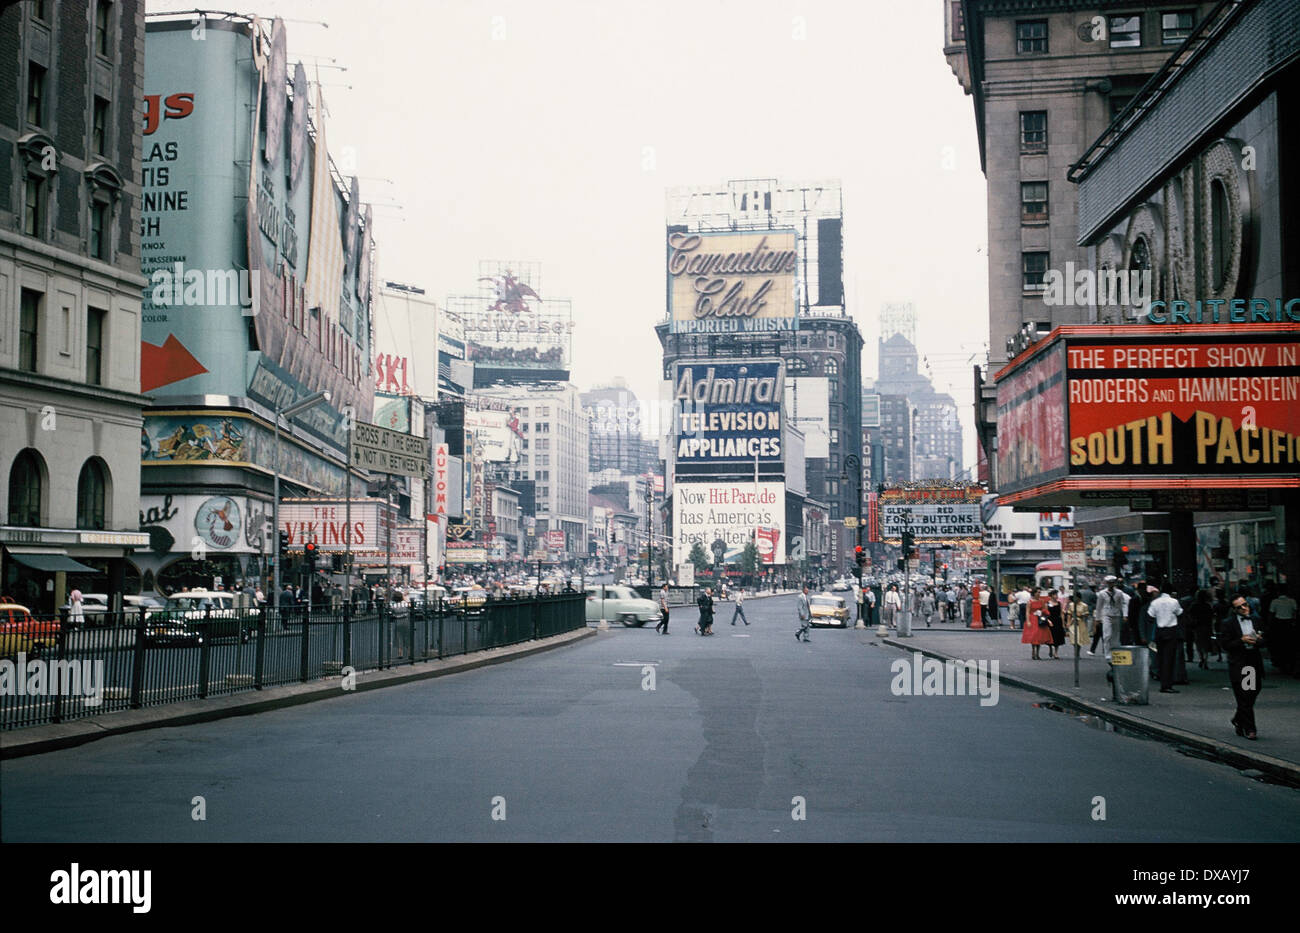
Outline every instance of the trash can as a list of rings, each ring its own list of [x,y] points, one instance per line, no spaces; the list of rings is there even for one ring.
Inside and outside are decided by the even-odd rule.
[[[905,608],[897,611],[896,616],[897,635],[900,637],[911,637],[912,610]]]
[[[1112,673],[1113,699],[1118,703],[1132,705],[1147,705],[1149,701],[1149,649],[1143,645],[1118,646],[1112,650],[1111,667]]]

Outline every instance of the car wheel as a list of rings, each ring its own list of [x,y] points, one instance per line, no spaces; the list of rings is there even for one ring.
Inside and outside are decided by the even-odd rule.
[[[634,613],[623,613],[619,615],[619,621],[626,627],[639,627],[645,623],[637,619]]]

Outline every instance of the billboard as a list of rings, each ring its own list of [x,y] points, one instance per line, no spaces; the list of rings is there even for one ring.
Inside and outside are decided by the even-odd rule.
[[[769,465],[782,463],[781,405],[784,368],[781,361],[760,360],[743,363],[681,362],[674,364],[674,429],[677,467],[700,465],[730,465],[740,470],[753,469],[756,462]]]
[[[719,554],[723,562],[738,562],[746,545],[756,539],[765,563],[785,564],[785,487],[783,483],[765,482],[717,482],[691,483],[677,482],[673,490],[673,564],[680,565],[687,561],[694,545],[699,542],[712,565]]]
[[[1017,512],[1011,506],[997,506],[997,496],[989,496],[984,508],[983,529],[983,545],[986,549],[994,549],[1012,553],[1022,551],[1040,552],[1057,550],[1060,546],[1060,532],[1074,527],[1073,509],[1044,510],[1039,512]]]
[[[1049,349],[1031,363],[1023,366],[1005,379],[1000,373],[997,385],[997,422],[998,426],[997,475],[1000,492],[1012,492],[1037,483],[1063,477],[1067,471],[1065,456],[1064,347],[1058,346]]]
[[[1070,474],[1074,475],[1194,474],[1211,475],[1294,475],[1300,467],[1300,339],[1241,337],[1208,340],[1177,339],[1136,343],[1068,342],[1067,357]]]
[[[829,424],[829,380],[824,377],[791,377],[786,380],[785,399],[787,417],[790,423],[805,435],[805,458],[829,458],[830,429]]]
[[[201,548],[213,554],[228,553],[261,553],[267,546],[266,534],[270,531],[270,503],[241,496],[167,495],[143,495],[140,500],[139,529],[150,534],[150,549],[161,554],[177,551],[192,552]]]
[[[494,410],[475,410],[467,407],[464,414],[464,429],[476,462],[519,462],[522,447],[521,426],[517,415],[514,411]]]
[[[670,329],[672,333],[742,333],[798,330],[796,274],[798,263],[797,235],[794,229],[756,231],[715,231],[693,233],[670,229],[667,236],[667,268]]]
[[[306,104],[295,96],[292,120],[285,107],[286,67],[273,71],[253,47],[264,43],[259,26],[209,19],[202,44],[193,40],[189,21],[150,23],[146,35],[141,234],[141,269],[148,282],[143,291],[141,389],[164,401],[169,396],[249,397],[276,408],[308,394],[328,389],[332,402],[303,413],[299,423],[341,449],[345,439],[340,412],[349,407],[357,418],[370,418],[374,393],[369,378],[369,308],[356,297],[343,262],[319,266],[330,270],[332,304],[308,299],[309,238],[316,215],[336,218],[344,213],[342,193],[315,169],[315,184],[288,181],[293,155],[315,147],[297,113]],[[283,63],[284,26],[276,21],[270,59]],[[256,136],[250,131],[259,113],[267,128]],[[313,161],[325,164],[323,143]],[[317,140],[325,139],[317,110]]]
[[[534,374],[569,371],[574,323],[570,299],[543,298],[540,285],[540,265],[535,263],[511,263],[486,261],[480,264],[479,294],[447,297],[447,310],[457,319],[462,330],[466,359],[485,370],[518,370]]]

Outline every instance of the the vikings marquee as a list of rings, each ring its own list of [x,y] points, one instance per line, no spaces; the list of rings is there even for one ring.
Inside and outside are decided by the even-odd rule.
[[[1234,324],[1166,325],[1157,330],[1141,325],[1062,327],[1010,363],[997,375],[999,424],[998,465],[1001,502],[1095,498],[1099,490],[1122,494],[1177,489],[1276,489],[1300,486],[1300,325],[1282,323],[1245,328]]]

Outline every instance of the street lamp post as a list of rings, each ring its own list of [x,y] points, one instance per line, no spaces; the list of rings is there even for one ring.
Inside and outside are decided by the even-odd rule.
[[[859,594],[865,585],[862,577],[861,566],[856,563],[858,554],[862,544],[862,527],[863,523],[862,508],[862,473],[861,460],[856,454],[850,453],[844,458],[843,465],[842,479],[847,479],[851,470],[856,480],[857,506],[856,515],[854,560],[859,583]],[[861,609],[863,603],[859,601],[859,617],[858,624],[862,626]]]
[[[278,611],[280,607],[281,569],[281,557],[279,550],[280,454],[280,428],[281,418],[286,419],[286,424],[299,414],[322,402],[330,402],[330,392],[322,390],[291,405],[275,411],[273,505],[273,514],[274,538],[276,550],[275,555],[271,605]]]

